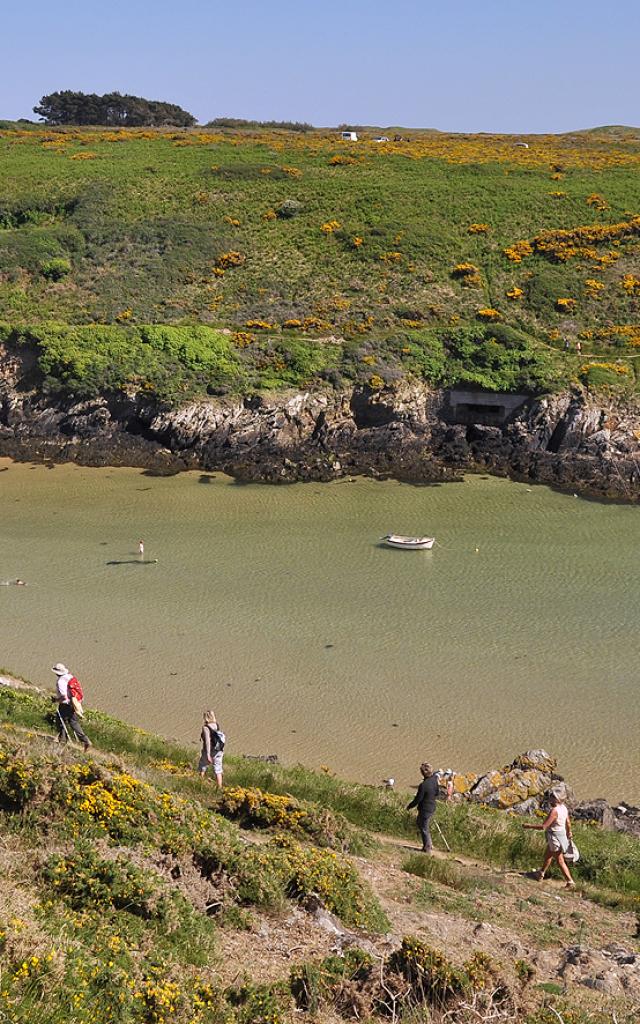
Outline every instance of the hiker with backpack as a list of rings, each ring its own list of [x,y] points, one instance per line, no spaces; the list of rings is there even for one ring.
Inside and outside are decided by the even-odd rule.
[[[70,728],[82,744],[85,752],[91,747],[91,743],[84,731],[81,724],[81,719],[84,715],[82,704],[84,696],[82,688],[78,680],[68,670],[64,664],[58,663],[51,668],[57,678],[57,690],[56,697],[58,704],[56,717],[59,728],[57,739],[58,743],[65,744],[70,739],[69,730]]]
[[[201,734],[202,748],[198,767],[201,778],[205,777],[207,768],[212,765],[218,788],[222,790],[223,782],[223,758],[226,736],[219,726],[214,712],[210,710],[204,712],[203,717],[204,722]]]

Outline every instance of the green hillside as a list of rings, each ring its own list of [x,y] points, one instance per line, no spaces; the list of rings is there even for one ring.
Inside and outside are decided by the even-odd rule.
[[[87,712],[87,728],[97,745],[90,755],[54,746],[51,702],[33,689],[4,684],[0,696],[0,1017],[21,1024],[286,1024],[293,1021],[406,1020],[469,1022],[476,1019],[550,1024],[561,1013],[566,1024],[601,1024],[612,1019],[630,1024],[634,1016],[628,999],[608,1001],[552,981],[564,946],[577,942],[632,948],[640,888],[638,841],[580,824],[575,830],[584,860],[576,872],[580,893],[558,895],[557,882],[541,887],[513,871],[538,863],[541,842],[505,814],[462,805],[439,807],[438,820],[456,856],[412,857],[413,821],[403,808],[408,797],[317,773],[231,757],[222,796],[195,775],[193,753],[97,712]],[[490,937],[492,928],[509,929],[498,955]]]
[[[378,386],[410,373],[439,385],[465,381],[492,388],[547,390],[573,380],[634,390],[640,333],[640,142],[634,133],[605,129],[554,137],[455,136],[421,132],[408,140],[377,144],[371,136],[346,144],[330,133],[109,131],[5,127],[0,131],[0,315],[4,338],[35,343],[42,357],[42,385],[53,389],[117,387],[154,391],[172,398],[219,389],[241,390],[322,382],[371,381]]]

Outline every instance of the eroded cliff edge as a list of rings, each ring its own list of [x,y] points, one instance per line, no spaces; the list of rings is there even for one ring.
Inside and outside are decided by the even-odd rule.
[[[512,411],[484,410],[470,400],[462,417],[451,402],[451,394],[417,382],[401,381],[381,390],[358,386],[341,392],[312,390],[273,395],[210,397],[170,408],[141,394],[111,394],[81,401],[45,393],[34,379],[28,356],[0,350],[0,455],[32,460],[74,461],[86,465],[128,465],[164,472],[195,468],[224,471],[239,479],[272,482],[333,479],[340,476],[363,473],[422,483],[455,479],[470,471],[482,471],[548,484],[597,496],[637,501],[640,496],[640,402],[605,398],[577,389],[546,397],[524,397]]]

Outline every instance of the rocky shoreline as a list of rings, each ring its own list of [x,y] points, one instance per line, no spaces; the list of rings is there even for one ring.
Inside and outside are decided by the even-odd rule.
[[[530,750],[518,756],[507,766],[480,774],[453,772],[451,776],[439,775],[441,796],[445,796],[448,780],[453,783],[453,801],[469,801],[512,813],[525,815],[548,810],[550,792],[558,793],[566,801],[574,818],[596,824],[607,830],[622,832],[640,838],[640,809],[623,801],[614,806],[601,798],[577,802],[572,788],[557,771],[558,764],[556,759],[543,750]]]
[[[450,393],[405,380],[380,390],[361,385],[342,392],[332,390],[238,397],[218,396],[168,408],[140,394],[114,394],[83,401],[43,394],[30,375],[25,356],[0,350],[0,455],[24,461],[71,461],[90,466],[130,466],[168,474],[190,469],[225,472],[242,481],[276,482],[323,481],[359,474],[425,484],[461,479],[466,472],[486,472],[602,498],[636,501],[640,498],[640,404],[605,401],[579,389],[547,397],[521,396],[521,403],[494,422],[475,401],[489,396],[471,392],[464,417],[455,414]],[[513,396],[490,396],[508,403]]]

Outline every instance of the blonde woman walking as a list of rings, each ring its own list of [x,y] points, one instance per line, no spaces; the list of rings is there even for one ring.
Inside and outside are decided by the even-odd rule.
[[[537,880],[542,881],[552,861],[556,861],[561,872],[566,881],[566,888],[575,889],[575,884],[565,860],[564,856],[572,839],[572,829],[568,809],[558,794],[552,792],[550,800],[551,809],[543,824],[524,823],[523,828],[533,830],[546,831],[547,845],[542,867],[536,874]]]
[[[205,777],[207,769],[211,764],[215,775],[218,788],[223,789],[223,759],[226,736],[219,726],[215,714],[211,709],[203,713],[203,725],[201,733],[202,747],[200,759],[198,767],[201,778]]]

